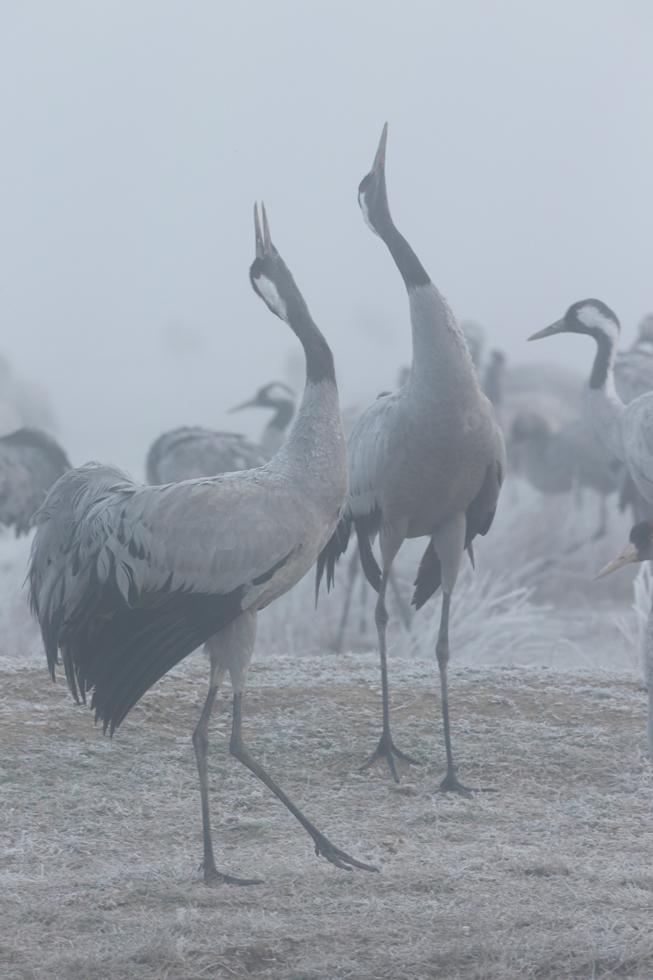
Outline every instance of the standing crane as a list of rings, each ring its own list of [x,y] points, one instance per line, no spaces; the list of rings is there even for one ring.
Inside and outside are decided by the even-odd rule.
[[[60,476],[70,469],[70,464],[64,451],[54,439],[42,430],[31,428],[22,428],[0,438],[0,524],[14,528],[17,537],[28,532],[32,526],[32,520],[50,488]]]
[[[346,551],[351,529],[355,528],[363,571],[378,594],[375,612],[379,646],[382,687],[382,735],[365,768],[378,759],[385,759],[393,778],[398,781],[395,759],[413,761],[394,745],[390,725],[386,638],[388,618],[384,595],[394,560],[405,538],[428,536],[429,540],[417,574],[413,603],[418,609],[442,586],[442,607],[436,651],[440,677],[447,772],[440,789],[466,794],[470,791],[458,781],[451,744],[448,684],[450,602],[464,552],[471,549],[474,536],[488,532],[493,519],[505,468],[505,447],[491,405],[481,389],[462,331],[448,305],[431,280],[412,248],[395,226],[388,205],[385,175],[387,128],[385,124],[372,168],[359,185],[358,199],[365,221],[387,246],[407,289],[412,327],[413,360],[407,380],[396,392],[377,399],[361,416],[348,439],[350,487],[342,519],[318,560],[316,590],[326,570],[327,587],[333,584],[336,560]],[[378,533],[382,567],[377,564],[370,543]]]
[[[609,457],[589,421],[581,417],[565,425],[557,432],[552,431],[546,419],[536,412],[521,412],[513,421],[508,446],[508,456],[512,469],[524,476],[535,489],[546,495],[553,495],[589,488],[597,492],[600,508],[599,524],[591,540],[598,540],[607,533],[607,497],[619,489],[623,474],[623,468],[617,459]],[[568,553],[577,550],[579,544],[575,543],[568,548]]]
[[[653,506],[653,392],[645,392],[626,404],[620,399],[615,386],[615,362],[620,334],[620,322],[613,310],[600,300],[588,299],[571,304],[564,317],[528,338],[535,340],[562,333],[576,333],[591,336],[597,345],[589,381],[588,408],[597,433],[607,451],[623,462],[638,492],[649,506]],[[647,636],[653,638],[653,609],[649,617]],[[650,700],[648,728],[650,739],[653,720]]]
[[[649,505],[653,505],[653,392],[646,392],[625,405],[618,395],[615,384],[615,362],[620,334],[620,323],[615,313],[602,300],[588,299],[571,304],[563,318],[529,337],[531,341],[562,333],[586,334],[596,342],[596,352],[589,380],[587,395],[587,409],[597,434],[607,452],[625,465],[637,488]]]
[[[210,824],[207,768],[208,726],[219,684],[228,670],[233,688],[233,719],[229,751],[279,798],[313,839],[316,853],[340,868],[374,870],[333,845],[300,811],[244,745],[241,731],[243,691],[255,640],[257,612],[289,590],[308,571],[337,524],[347,485],[346,458],[332,353],[271,238],[264,209],[261,224],[255,208],[256,257],[250,269],[251,286],[275,315],[287,322],[304,347],[307,381],[299,412],[287,442],[267,464],[256,469],[160,486],[139,486],[112,467],[92,463],[69,472],[55,484],[40,511],[29,571],[31,603],[41,628],[50,672],[54,678],[57,650],[61,651],[67,682],[76,702],[92,693],[91,706],[105,731],[114,732],[138,700],[170,669],[205,642],[210,659],[209,690],[193,739],[199,775],[202,811],[204,881],[252,885],[256,879],[241,879],[216,870]]]
[[[240,434],[214,430],[198,426],[182,427],[164,433],[151,445],[146,458],[146,477],[149,484],[161,484],[262,466],[281,446],[295,410],[294,392],[285,383],[273,382],[260,388],[255,397],[229,410],[235,412],[250,407],[273,408],[274,414],[266,426],[259,446]]]

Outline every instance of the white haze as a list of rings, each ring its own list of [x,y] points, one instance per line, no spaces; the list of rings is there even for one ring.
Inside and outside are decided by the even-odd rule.
[[[58,415],[60,435],[76,464],[92,457],[115,461],[140,475],[146,446],[162,429],[188,422],[261,430],[260,415],[225,416],[225,408],[250,395],[263,382],[297,376],[296,341],[252,293],[246,272],[253,257],[252,201],[262,197],[268,205],[273,236],[335,351],[344,402],[365,401],[394,383],[398,367],[409,357],[410,341],[404,288],[381,242],[369,235],[356,205],[356,186],[371,164],[382,123],[389,120],[388,181],[393,216],[460,317],[478,318],[513,360],[554,358],[589,369],[588,342],[566,338],[530,349],[523,338],[561,315],[569,302],[594,294],[616,308],[629,341],[639,316],[653,307],[651,264],[653,129],[651,123],[653,8],[646,0],[563,2],[390,2],[381,0],[235,3],[157,0],[69,0],[11,3],[0,4],[0,298],[3,328],[0,349],[23,375],[48,385]]]

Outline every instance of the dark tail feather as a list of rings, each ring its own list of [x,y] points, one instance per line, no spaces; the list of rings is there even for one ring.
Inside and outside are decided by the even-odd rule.
[[[345,553],[349,542],[352,520],[350,515],[343,514],[331,537],[318,557],[316,568],[315,595],[316,607],[318,602],[320,585],[326,568],[326,580],[327,592],[331,591],[335,578],[335,566],[341,555]]]
[[[372,588],[378,593],[380,588],[382,573],[373,553],[369,537],[365,527],[362,526],[362,522],[356,522],[356,532],[362,568],[367,579]]]
[[[419,610],[441,585],[441,564],[431,540],[429,542],[420,563],[417,576],[414,583],[415,588],[411,603]]]
[[[85,700],[87,692],[92,691],[91,707],[98,721],[113,734],[131,708],[156,681],[215,633],[239,615],[242,589],[223,596],[181,594],[166,597],[165,606],[135,609],[125,606],[99,622],[95,621],[75,635],[63,640],[62,647],[65,668],[71,689]]]

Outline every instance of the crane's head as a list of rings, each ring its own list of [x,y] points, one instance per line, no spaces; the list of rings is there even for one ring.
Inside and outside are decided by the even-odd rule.
[[[387,194],[385,176],[385,161],[388,125],[386,123],[383,128],[371,171],[361,180],[358,191],[358,202],[366,222],[373,232],[382,237],[384,231],[391,223]]]
[[[294,407],[295,399],[295,392],[287,385],[281,382],[272,382],[259,389],[254,397],[230,409],[229,412],[234,412],[251,407],[259,407],[276,409],[282,406],[289,405]]]
[[[597,579],[605,576],[630,563],[636,563],[653,559],[653,521],[645,520],[633,526],[629,536],[629,541],[625,548],[611,561],[600,570],[595,577]]]
[[[289,322],[288,311],[291,306],[301,300],[301,295],[288,268],[272,242],[265,207],[261,205],[261,219],[255,203],[254,212],[256,257],[249,270],[250,280],[254,291],[260,296],[271,311],[282,320]]]
[[[529,337],[529,341],[541,339],[552,335],[566,332],[570,333],[587,334],[598,340],[605,336],[614,346],[618,342],[620,330],[620,323],[615,313],[604,303],[597,299],[586,299],[575,303],[570,306],[563,318]]]

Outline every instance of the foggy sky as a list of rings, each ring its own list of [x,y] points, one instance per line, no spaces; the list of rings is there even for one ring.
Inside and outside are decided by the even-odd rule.
[[[221,2],[210,0],[0,1],[0,297],[3,328],[0,349],[22,374],[48,385],[60,423],[59,433],[75,464],[95,457],[127,467],[140,477],[147,444],[163,429],[189,422],[260,432],[262,415],[225,416],[224,410],[285,371],[288,359],[296,360],[296,340],[251,291],[247,273],[254,254],[252,203],[262,197],[268,206],[273,237],[334,350],[343,402],[366,401],[394,383],[398,366],[409,359],[410,335],[404,287],[383,244],[366,229],[356,205],[357,182],[369,170],[383,122],[389,120],[388,187],[393,216],[459,317],[476,317],[513,360],[558,358],[588,374],[592,350],[586,338],[559,338],[537,348],[524,344],[526,335],[558,318],[573,300],[597,295],[616,309],[629,343],[639,316],[653,307],[651,182],[653,177],[653,6],[646,0],[419,2],[376,0]]]

